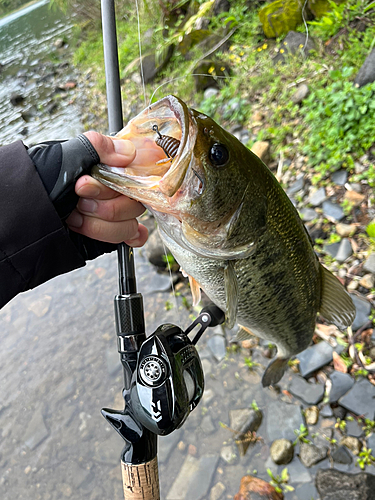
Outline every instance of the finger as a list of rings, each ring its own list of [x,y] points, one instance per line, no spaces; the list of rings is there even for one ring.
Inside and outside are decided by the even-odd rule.
[[[125,196],[120,196],[109,200],[105,200],[82,198],[79,199],[77,206],[78,211],[83,214],[97,217],[97,218],[111,222],[116,222],[129,220],[138,217],[145,211],[145,207],[140,203]]]
[[[90,131],[83,134],[88,138],[98,154],[102,163],[105,163],[111,166],[127,166],[135,157],[135,146],[131,141],[114,138],[97,133],[98,132]]]
[[[74,231],[96,240],[117,244],[121,242],[140,239],[143,241],[144,237],[144,233],[139,232],[138,227],[138,223],[136,219],[132,219],[124,222],[112,222],[104,221],[95,217],[86,216],[74,210],[67,220],[66,222],[68,227]]]
[[[148,238],[148,231],[146,227],[139,223],[138,228],[138,236],[133,237],[133,239],[127,240],[126,239],[125,243],[132,247],[139,247],[143,246],[146,242]]]
[[[75,186],[75,193],[81,197],[88,198],[94,198],[102,200],[112,199],[116,197],[121,196],[121,194],[102,184],[100,182],[88,175],[84,175],[78,179]]]

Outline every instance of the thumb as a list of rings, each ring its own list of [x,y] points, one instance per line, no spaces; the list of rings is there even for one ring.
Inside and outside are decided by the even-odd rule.
[[[131,141],[114,138],[97,133],[98,132],[91,131],[83,133],[89,140],[99,155],[101,162],[111,166],[127,166],[135,157],[135,146]]]

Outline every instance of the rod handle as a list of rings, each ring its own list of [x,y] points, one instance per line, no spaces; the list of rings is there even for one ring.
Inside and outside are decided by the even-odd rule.
[[[155,458],[148,462],[137,465],[121,462],[122,477],[123,481],[124,497],[125,500],[160,500],[159,480],[157,456]]]

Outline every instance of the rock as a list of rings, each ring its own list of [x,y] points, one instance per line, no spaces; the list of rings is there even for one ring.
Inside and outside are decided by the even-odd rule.
[[[332,454],[331,452],[331,456],[334,462],[342,464],[348,464],[348,465],[352,463],[352,458],[350,454],[345,446],[339,446]]]
[[[230,7],[230,3],[229,0],[215,0],[213,8],[214,15],[216,16],[224,12],[229,12]]]
[[[335,258],[339,263],[343,263],[347,258],[351,256],[353,251],[352,248],[350,240],[347,238],[343,238],[340,243],[340,245],[338,249],[338,251]]]
[[[236,433],[236,443],[238,447],[240,455],[244,456],[249,446],[250,442],[244,438],[246,433],[251,432],[256,432],[258,429],[262,421],[262,414],[260,410],[255,410],[246,408],[244,409],[232,410],[229,412],[230,418],[230,426]]]
[[[332,10],[332,8],[331,3],[327,0],[308,0],[308,8],[316,18],[320,18],[327,12]],[[340,0],[337,0],[336,3],[340,3]]]
[[[43,297],[33,302],[28,306],[28,310],[33,312],[36,316],[40,318],[46,315],[50,308],[51,300],[52,302],[52,297],[48,295],[44,295]]]
[[[212,366],[211,362],[207,359],[202,359],[201,362],[203,370],[204,375],[207,379],[207,377],[212,371]]]
[[[347,181],[348,175],[348,171],[346,170],[338,170],[331,175],[331,181],[337,185],[344,186]]]
[[[328,448],[318,447],[314,444],[301,442],[300,445],[300,450],[299,457],[301,461],[304,466],[309,468],[323,460],[327,457]]]
[[[212,401],[215,396],[215,394],[213,390],[211,389],[206,389],[204,392],[202,399],[202,405],[207,407],[211,401]]]
[[[353,387],[355,381],[350,375],[336,371],[334,371],[329,375],[332,385],[328,398],[329,403],[335,403],[345,394]]]
[[[286,34],[297,27],[297,26],[303,22],[302,13],[302,5],[295,0],[276,0],[259,9],[259,19],[262,24],[264,32],[267,38],[276,38]]]
[[[331,406],[327,404],[320,409],[320,416],[324,418],[328,418],[333,416],[333,412]]]
[[[269,440],[273,441],[280,438],[285,438],[293,441],[295,437],[294,429],[300,429],[300,425],[304,423],[301,411],[299,406],[276,401],[268,405],[268,412],[266,416],[267,432]],[[283,425],[280,425],[281,421]]]
[[[212,488],[210,492],[209,500],[219,500],[224,497],[223,496],[226,490],[226,488],[224,484],[220,482],[217,482]]]
[[[162,53],[158,53],[158,58],[156,59],[156,53],[151,53],[144,55],[142,61],[144,82],[148,83],[152,82],[155,78],[166,66],[170,60],[173,54],[175,45],[171,44],[166,47]]]
[[[375,81],[375,50],[374,48],[368,56],[367,56],[356,77],[354,83],[357,87],[361,87],[367,84]]]
[[[299,361],[299,366],[300,374],[305,378],[309,377],[312,373],[326,365],[332,361],[332,356],[333,348],[327,343],[323,341],[310,347],[296,356]]]
[[[233,500],[283,500],[284,496],[280,493],[276,492],[275,488],[267,482],[262,479],[252,476],[242,476],[239,492],[235,495]]]
[[[375,273],[375,253],[372,253],[367,259],[364,263],[363,268],[366,271],[371,273]]]
[[[328,244],[323,246],[323,251],[328,254],[332,256],[334,258],[336,258],[336,256],[339,250],[340,246],[340,242],[335,242],[337,243]]]
[[[341,406],[337,406],[332,409],[334,418],[342,420],[344,420],[347,413],[347,409]]]
[[[162,436],[158,437],[158,462],[161,464],[166,462],[172,452],[176,447],[181,438],[181,432],[182,431],[178,430],[173,432],[166,436]]]
[[[303,189],[304,185],[304,174],[302,173],[298,175],[296,181],[287,189],[287,193],[289,197],[294,194],[295,194]]]
[[[10,99],[11,104],[14,106],[20,105],[24,100],[24,98],[21,94],[17,93],[12,93]]]
[[[206,435],[210,435],[211,434],[216,430],[211,418],[212,417],[208,414],[203,417],[200,427],[201,431]]]
[[[49,432],[45,425],[43,416],[40,407],[34,413],[28,424],[24,437],[24,441],[26,445],[30,450],[34,450],[42,441],[48,437]]]
[[[166,497],[166,500],[185,500],[187,494],[188,494],[191,483],[192,478],[199,470],[199,460],[196,458],[188,455],[185,460],[173,484]]]
[[[336,226],[336,231],[338,235],[344,238],[347,237],[351,236],[355,233],[357,228],[354,224],[350,224],[338,223]]]
[[[205,59],[197,64],[193,70],[194,76],[195,87],[197,92],[201,92],[210,87],[216,87],[217,85],[215,78],[206,76],[207,75],[209,75],[208,70],[213,67],[214,68],[213,75],[220,76],[226,76],[232,72],[229,66],[221,61],[213,60],[207,60]],[[205,76],[199,76],[204,74]]]
[[[256,410],[249,408],[242,409],[232,410],[229,413],[230,421],[230,425],[231,429],[235,431],[239,434],[244,434],[249,431],[252,432],[256,432],[261,424],[262,420],[262,413],[260,410]]]
[[[54,47],[58,49],[59,49],[65,46],[65,41],[61,38],[57,38],[53,43]]]
[[[375,453],[375,433],[372,433],[371,435],[367,437],[367,448],[372,450],[373,454]]]
[[[304,378],[297,376],[292,378],[292,380],[288,387],[289,392],[290,392],[297,397],[306,403],[315,405],[319,403],[323,399],[324,391],[324,385],[318,384],[311,384],[307,382]]]
[[[346,446],[353,454],[357,456],[360,452],[362,448],[362,442],[357,438],[353,436],[344,436],[340,441],[340,445],[342,446]]]
[[[364,432],[361,425],[355,420],[347,420],[346,423],[346,434],[349,436],[357,437],[358,438],[363,436]]]
[[[307,85],[305,84],[300,84],[297,88],[291,99],[295,104],[299,104],[306,98],[309,93],[309,89]]]
[[[144,248],[145,255],[149,262],[155,266],[159,267],[164,269],[166,267],[165,256],[165,249],[158,230],[155,230],[151,232]]]
[[[317,406],[313,406],[305,409],[305,416],[306,424],[309,425],[316,425],[317,422],[319,417],[319,409]]]
[[[372,420],[375,418],[375,387],[367,379],[363,379],[356,382],[353,386],[339,401],[340,405],[347,409],[349,411],[357,415],[361,415]]]
[[[293,460],[294,454],[294,447],[292,442],[286,439],[282,438],[283,439],[278,439],[273,442],[270,448],[270,454],[273,461],[278,465],[284,465],[288,464]]]
[[[375,275],[373,274],[365,274],[360,280],[359,284],[363,287],[369,289],[373,288],[375,285]]]
[[[225,358],[226,354],[226,344],[225,337],[222,335],[216,335],[216,334],[209,338],[209,339],[207,343],[208,348],[210,349],[213,355],[218,362],[219,362]]]
[[[273,63],[275,64],[284,62],[286,54],[293,54],[291,55],[299,54],[304,55],[304,57],[308,56],[311,51],[315,49],[315,44],[312,38],[308,37],[306,44],[306,34],[293,31],[290,31],[282,42],[278,53],[273,59]]]
[[[364,298],[359,296],[355,294],[350,294],[356,309],[356,315],[352,327],[353,331],[357,330],[367,323],[369,320],[369,316],[371,313],[371,305],[369,301]]]
[[[321,500],[374,500],[375,484],[375,477],[374,475],[362,472],[358,474],[350,474],[341,472],[334,469],[320,469],[317,473],[315,481]]]
[[[317,218],[318,216],[317,212],[313,209],[304,207],[299,210],[299,214],[302,220],[306,222],[309,222]]]
[[[192,478],[190,483],[189,488],[183,500],[200,500],[206,497],[214,474],[216,470],[217,464],[220,456],[214,455],[205,455],[207,456],[202,456],[200,460],[199,459],[198,470],[194,474]]]
[[[322,207],[324,216],[334,220],[336,221],[340,221],[344,216],[344,214],[343,210],[340,205],[338,205],[333,203],[329,200],[328,200],[324,202]]]
[[[218,89],[214,87],[208,87],[204,92],[204,100],[206,100],[212,97],[214,97],[221,93],[220,92],[219,89]]]
[[[295,458],[288,466],[288,471],[289,475],[293,482],[294,483],[307,483],[311,482],[312,479],[311,474],[303,465],[299,459]]]
[[[346,200],[354,207],[358,207],[364,201],[365,197],[365,195],[359,193],[354,190],[348,190],[345,192],[344,199]]]
[[[269,162],[270,158],[270,143],[266,141],[256,141],[251,148],[251,151],[257,156],[265,163],[267,164]]]
[[[235,445],[232,443],[233,444],[223,446],[221,449],[220,453],[220,457],[223,459],[226,464],[231,465],[238,463],[239,459]]]
[[[325,189],[323,186],[315,191],[309,196],[308,201],[312,206],[318,206],[322,204],[327,198],[326,194]]]

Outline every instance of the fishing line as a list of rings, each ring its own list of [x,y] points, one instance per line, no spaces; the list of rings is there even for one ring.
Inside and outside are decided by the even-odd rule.
[[[163,241],[162,241],[164,252],[166,258],[167,266],[171,283],[172,291],[174,299],[176,310],[177,312],[178,308],[177,297],[175,291],[172,274],[171,268],[167,252],[167,250]]]
[[[137,18],[138,32],[138,42],[139,48],[140,64],[141,76],[143,91],[144,101],[146,106],[147,101],[146,94],[146,90],[145,83],[143,66],[142,55],[141,36],[140,21],[139,8],[138,4],[138,0],[135,0]]]
[[[307,0],[305,0],[305,2],[302,9],[302,16],[306,31],[306,38],[305,43],[303,48],[303,52],[305,51],[309,37],[309,32],[307,23],[305,17],[304,13],[307,2]]]

